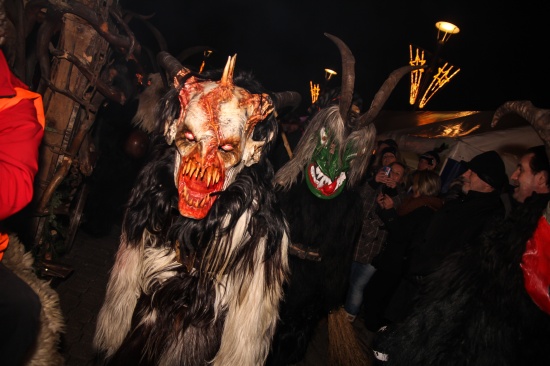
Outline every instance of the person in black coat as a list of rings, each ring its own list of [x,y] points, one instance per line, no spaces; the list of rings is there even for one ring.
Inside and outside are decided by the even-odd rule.
[[[376,331],[387,322],[384,312],[393,293],[399,284],[408,257],[410,249],[414,242],[422,237],[433,215],[443,204],[443,200],[438,197],[441,187],[441,180],[438,174],[430,170],[418,170],[413,173],[411,180],[412,184],[412,190],[398,209],[393,208],[393,200],[384,200],[381,204],[385,208],[379,211],[379,215],[388,231],[388,237],[383,250],[374,260],[373,264],[377,269],[365,290],[364,319],[367,330]]]
[[[528,150],[521,159],[511,179],[514,183],[513,199],[517,202],[508,217],[490,228],[481,235],[464,244],[464,248],[450,255],[439,269],[427,278],[423,293],[412,312],[402,323],[390,325],[385,331],[379,332],[374,348],[386,355],[378,353],[378,357],[387,359],[386,366],[461,366],[472,365],[481,366],[550,365],[550,353],[547,348],[550,343],[550,312],[536,300],[528,287],[527,275],[536,274],[526,260],[527,251],[538,223],[548,223],[550,216],[550,165],[543,146]],[[544,253],[539,253],[539,261],[544,261]],[[545,295],[548,299],[548,286]]]
[[[400,321],[410,311],[426,277],[436,271],[446,257],[452,253],[462,249],[463,244],[473,238],[477,237],[490,225],[504,218],[505,209],[499,194],[508,180],[503,161],[496,151],[488,151],[476,156],[469,162],[467,171],[462,174],[463,181],[462,190],[464,195],[446,202],[441,209],[434,214],[425,232],[423,239],[419,241],[411,248],[408,264],[403,277],[388,306],[387,314],[392,322]]]

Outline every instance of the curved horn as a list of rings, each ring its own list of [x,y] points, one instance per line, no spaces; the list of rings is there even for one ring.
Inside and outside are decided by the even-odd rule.
[[[358,126],[368,125],[368,124],[372,123],[393,91],[395,87],[402,77],[411,71],[417,69],[422,68],[422,66],[404,66],[395,70],[390,74],[376,94],[369,108],[369,110],[359,117],[358,117],[356,122]]]
[[[324,35],[333,41],[339,49],[342,60],[342,80],[340,96],[339,109],[340,114],[343,120],[347,121],[353,97],[355,77],[355,72],[354,68],[355,64],[355,59],[351,51],[345,43],[339,38],[328,33],[324,33]]]
[[[546,154],[550,157],[550,109],[543,109],[535,107],[530,101],[508,101],[501,105],[495,112],[490,126],[494,128],[503,115],[514,112],[529,122],[546,145]]]
[[[157,56],[157,61],[160,66],[168,73],[170,79],[174,79],[174,84],[179,83],[179,80],[190,72],[190,70],[186,68],[173,56],[169,53],[165,51],[160,51]]]
[[[223,86],[232,86],[233,84],[233,77],[236,60],[237,55],[236,53],[233,57],[229,56],[223,72],[223,74],[220,81],[220,85]]]
[[[300,105],[301,101],[301,96],[298,92],[292,91],[281,92],[273,93],[271,97],[272,97],[274,105],[276,110],[280,110],[291,105],[294,110]]]

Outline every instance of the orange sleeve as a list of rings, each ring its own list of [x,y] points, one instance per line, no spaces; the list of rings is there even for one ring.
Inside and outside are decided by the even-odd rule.
[[[38,118],[34,101],[30,99],[22,99],[16,104],[4,109],[0,108],[0,221],[24,208],[32,199],[34,178],[38,169],[38,150],[43,134],[43,128]]]

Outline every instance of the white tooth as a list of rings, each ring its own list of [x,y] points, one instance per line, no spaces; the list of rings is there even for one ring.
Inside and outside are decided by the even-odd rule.
[[[319,182],[316,176],[315,172],[315,168],[312,166],[310,169],[310,174],[314,181],[315,185],[318,185]]]
[[[318,166],[315,169],[315,174],[318,180],[319,179],[323,176],[323,174]]]
[[[342,185],[346,178],[346,176],[345,172],[341,172],[338,178],[337,179],[337,187],[335,188],[339,188]]]

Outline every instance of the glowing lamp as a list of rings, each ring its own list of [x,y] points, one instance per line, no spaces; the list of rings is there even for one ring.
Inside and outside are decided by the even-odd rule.
[[[435,25],[438,30],[437,39],[439,44],[444,44],[447,42],[451,35],[459,33],[460,29],[455,25],[449,22],[442,21],[438,21]]]
[[[331,69],[327,68],[325,68],[325,80],[328,81],[335,75],[337,75],[337,72]]]
[[[442,48],[449,39],[451,35],[459,33],[460,29],[455,25],[449,22],[439,21],[435,25],[438,30],[437,37],[437,49],[428,66],[425,57],[424,49],[419,48],[413,49],[412,45],[409,46],[409,64],[412,66],[424,66],[422,68],[411,71],[411,80],[409,98],[410,104],[417,108],[422,109],[433,96],[457,74],[461,70],[438,58]],[[440,61],[445,64],[440,67]]]
[[[200,73],[202,73],[204,69],[206,63],[206,59],[211,55],[213,51],[208,49],[203,52],[203,60],[200,67],[199,72]]]
[[[312,102],[312,104],[316,102],[319,96],[320,90],[320,85],[318,84],[314,84],[311,80],[310,83],[310,90]]]

